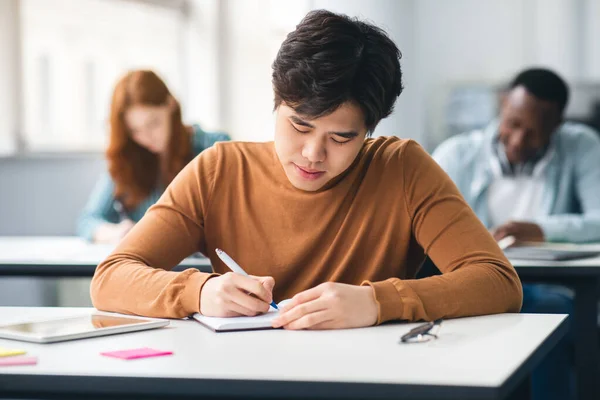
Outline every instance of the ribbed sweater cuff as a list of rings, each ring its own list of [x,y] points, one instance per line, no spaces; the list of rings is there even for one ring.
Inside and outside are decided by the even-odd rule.
[[[390,281],[381,281],[377,282],[363,281],[360,286],[368,285],[373,288],[378,308],[378,316],[376,324],[378,325],[386,321],[403,319],[403,304],[396,288]]]
[[[202,273],[199,272],[191,274],[185,284],[181,299],[182,306],[187,314],[200,313],[200,294],[203,287],[207,280],[213,277],[219,276],[219,274],[213,273]]]

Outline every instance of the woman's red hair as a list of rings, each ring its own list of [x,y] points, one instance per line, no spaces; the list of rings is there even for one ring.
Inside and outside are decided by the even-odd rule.
[[[171,94],[166,85],[154,72],[146,70],[136,70],[128,73],[120,79],[116,86],[113,94],[110,112],[110,130],[109,143],[106,153],[109,172],[115,184],[115,197],[120,200],[127,209],[133,209],[143,201],[159,184],[165,188],[178,173],[192,159],[191,138],[182,121],[180,105]],[[159,156],[139,145],[134,141],[125,123],[124,116],[129,107],[136,105],[149,106],[158,106],[172,104],[170,138],[166,153],[159,163]]]

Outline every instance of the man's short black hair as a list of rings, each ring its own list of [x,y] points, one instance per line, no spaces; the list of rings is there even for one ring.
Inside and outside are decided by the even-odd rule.
[[[391,114],[396,100],[403,90],[400,63],[401,53],[395,44],[381,28],[357,19],[323,10],[310,11],[295,29],[290,33],[282,44],[273,65],[272,81],[274,90],[275,110],[283,101],[300,114],[315,118],[330,114],[345,102],[352,101],[362,108],[365,118],[365,124],[370,134],[381,120]]]
[[[569,90],[565,81],[557,74],[550,70],[541,68],[532,68],[519,73],[514,79],[510,85],[510,90],[518,86],[522,86],[531,94],[539,99],[556,103],[562,116],[568,102],[569,94]]]

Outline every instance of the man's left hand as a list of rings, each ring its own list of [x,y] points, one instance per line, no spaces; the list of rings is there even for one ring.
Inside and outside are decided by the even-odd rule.
[[[280,309],[280,315],[273,322],[272,327],[277,328],[281,327],[294,330],[305,329],[332,329],[353,328],[371,326],[376,323],[378,315],[378,309],[373,290],[370,286],[357,286],[339,283],[327,282],[295,295],[290,302]]]
[[[514,236],[517,241],[541,242],[545,240],[543,231],[540,226],[534,223],[512,221],[497,227],[491,231],[496,241],[508,236]]]

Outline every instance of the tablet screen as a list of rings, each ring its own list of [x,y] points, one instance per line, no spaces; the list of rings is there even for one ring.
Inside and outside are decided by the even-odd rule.
[[[30,334],[43,337],[52,336],[61,336],[93,331],[103,328],[147,323],[151,320],[137,319],[124,317],[100,315],[87,315],[85,316],[73,317],[61,319],[45,321],[24,323],[0,327],[3,331],[8,332]]]

